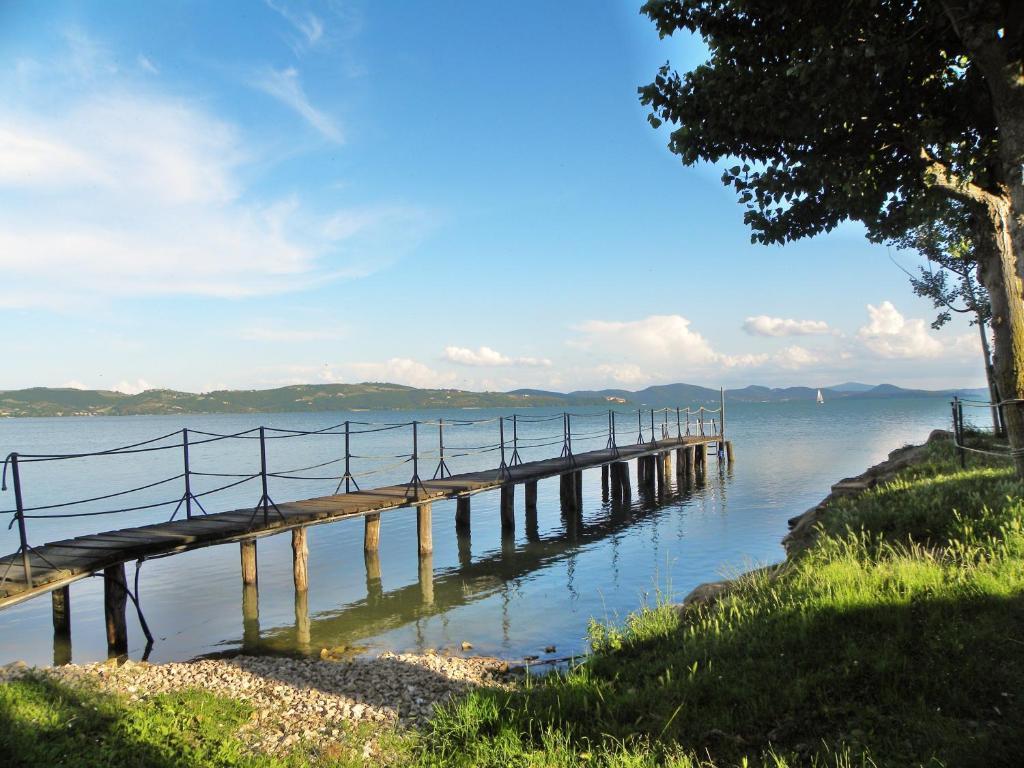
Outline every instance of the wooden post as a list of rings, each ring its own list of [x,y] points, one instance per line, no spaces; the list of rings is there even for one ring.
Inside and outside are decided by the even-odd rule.
[[[127,599],[127,586],[124,562],[104,569],[104,600],[108,653],[113,656],[122,655],[127,653],[128,642],[125,610]]]
[[[515,487],[513,483],[506,483],[500,487],[500,516],[502,529],[507,530],[513,530],[515,525],[514,520],[514,489]]]
[[[656,454],[649,457],[654,467],[654,472],[657,488],[659,492],[664,492],[666,480],[665,469],[665,462],[662,454]]]
[[[725,443],[726,455],[728,464],[732,464],[734,459],[733,450],[733,446],[732,441],[727,440]]]
[[[260,630],[259,619],[258,588],[254,582],[249,584],[243,584],[242,603],[243,625],[243,650],[255,650],[258,646]]]
[[[581,470],[574,473],[575,493],[576,507],[578,512],[582,512],[583,501],[582,498],[582,472]]]
[[[662,455],[663,467],[663,476],[666,481],[671,477],[673,464],[672,459],[672,451],[668,450]]]
[[[706,477],[708,460],[708,447],[707,443],[701,443],[698,448],[698,463],[699,475],[702,479]]]
[[[686,452],[684,447],[676,448],[676,470],[677,478],[683,478],[685,475],[685,454]]]
[[[457,532],[457,541],[458,559],[460,567],[465,568],[471,564],[471,537],[469,531]]]
[[[609,496],[609,465],[604,463],[601,467],[601,477],[602,499],[607,500]]]
[[[51,592],[53,625],[54,629],[53,642],[53,666],[58,666],[71,663],[72,658],[71,649],[70,605],[69,586],[63,586]]]
[[[696,481],[696,446],[688,446],[686,449],[686,476],[687,484],[693,486]]]
[[[255,539],[247,539],[240,542],[241,569],[242,581],[243,585],[250,585],[254,586],[258,584],[257,551],[257,543]]]
[[[308,558],[307,527],[299,527],[292,530],[293,572],[293,578],[296,591],[306,591],[308,587]]]
[[[469,532],[471,523],[471,497],[468,495],[461,495],[456,498],[456,513],[455,520],[457,532]]]
[[[433,560],[432,555],[429,551],[425,553],[421,551],[418,562],[418,578],[421,594],[421,601],[424,606],[432,606],[434,602],[433,577]],[[430,514],[429,505],[423,505],[427,507],[427,518]]]
[[[311,626],[308,605],[308,590],[304,589],[295,589],[294,608],[296,627],[297,648],[304,653],[308,653],[310,646],[310,630]]]
[[[379,550],[380,527],[380,513],[367,514],[364,518],[364,551],[369,552],[375,552]]]
[[[531,512],[536,516],[537,506],[537,480],[527,481],[524,485],[524,503],[525,509],[528,514]]]
[[[417,506],[417,521],[418,543],[418,550],[421,555],[432,553],[433,549],[432,540],[432,505],[428,503]]]
[[[563,512],[570,511],[574,511],[577,507],[575,473],[569,472],[560,475],[560,504]]]
[[[619,478],[621,486],[621,500],[625,500],[631,497],[631,483],[628,462],[617,462],[619,469]]]
[[[70,637],[71,628],[70,619],[70,603],[69,586],[64,586],[51,591],[53,629],[55,636],[62,637]]]

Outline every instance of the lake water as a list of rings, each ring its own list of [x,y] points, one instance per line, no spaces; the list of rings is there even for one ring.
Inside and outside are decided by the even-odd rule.
[[[948,427],[949,405],[943,398],[728,405],[727,436],[735,446],[735,464],[727,468],[710,459],[706,485],[658,501],[640,495],[632,462],[633,501],[626,509],[602,501],[599,470],[583,472],[583,524],[569,533],[560,510],[557,477],[538,483],[538,530],[526,532],[521,487],[516,496],[516,531],[502,538],[496,491],[473,496],[471,539],[455,536],[453,500],[433,503],[433,557],[419,562],[414,510],[402,509],[382,514],[379,581],[367,581],[360,519],[309,528],[309,600],[298,607],[292,584],[290,535],[259,539],[259,621],[244,620],[238,545],[222,545],[143,563],[139,578],[141,604],[156,641],[149,660],[164,661],[237,650],[318,654],[325,646],[380,650],[457,649],[466,640],[477,654],[545,657],[545,646],[557,646],[557,657],[585,651],[588,620],[617,620],[659,592],[677,600],[698,584],[782,559],[787,520],[818,502],[839,478],[856,474],[904,444],[923,441],[932,429]],[[484,409],[420,412],[154,416],[0,420],[0,455],[90,452],[141,441],[184,428],[232,434],[262,424],[285,429],[316,430],[345,421],[384,422],[489,419],[499,414]],[[107,494],[180,474],[180,449],[21,465],[26,506],[40,506]],[[19,659],[45,665],[69,652],[53,646],[50,599],[43,597],[0,611],[0,663]],[[381,471],[359,479],[365,488],[408,481],[412,465],[400,464],[411,443],[410,427],[356,435],[352,439],[353,472]],[[72,659],[79,663],[106,658],[101,579],[92,577],[71,585]],[[168,519],[174,506],[114,515],[28,521],[31,544],[78,535]],[[249,475],[259,470],[259,446],[256,440],[226,440],[193,446],[191,457],[193,471]],[[277,472],[335,460],[343,454],[342,437],[327,435],[267,441],[270,471]],[[497,441],[496,422],[445,427],[449,469],[456,473],[497,466],[497,451],[454,456]],[[557,455],[560,447],[537,445],[561,437],[561,420],[538,421],[556,411],[528,409],[519,428],[524,461]],[[95,512],[179,498],[183,490],[178,480],[134,494],[72,509]],[[270,496],[281,502],[333,493],[337,480],[271,480]],[[581,408],[574,418],[575,452],[604,446],[606,417]],[[261,493],[257,479],[202,499],[210,512],[254,506]],[[636,414],[623,411],[616,416],[620,445],[636,440]],[[129,603],[130,656],[139,658],[146,643]],[[235,481],[231,478],[198,476],[192,482],[196,493]],[[420,451],[436,451],[437,427],[420,426]],[[2,530],[0,544],[4,554],[17,550],[16,531]],[[338,475],[340,463],[299,473],[309,478]],[[437,458],[424,458],[421,475],[432,476]],[[14,507],[11,490],[0,494],[0,510]]]

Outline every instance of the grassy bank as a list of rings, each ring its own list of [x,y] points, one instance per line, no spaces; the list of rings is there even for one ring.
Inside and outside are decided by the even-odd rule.
[[[526,683],[515,693],[481,691],[438,714],[427,732],[398,739],[389,749],[391,763],[402,764],[482,766],[606,765],[617,766],[678,765],[978,766],[1017,765],[1024,746],[1024,491],[1007,468],[977,464],[960,471],[948,445],[931,444],[924,459],[886,486],[835,503],[825,517],[827,528],[813,548],[775,574],[749,575],[719,602],[679,611],[670,605],[647,606],[618,627],[592,626],[593,656],[584,666]],[[162,756],[154,765],[266,765],[239,752],[231,723],[245,720],[237,705],[199,697],[197,714],[186,701],[154,702],[132,711],[116,700],[103,702],[113,720],[86,719],[68,728],[56,713],[66,692],[38,690],[38,683],[19,683],[0,690],[0,764],[18,764],[13,749],[48,749],[48,759],[24,764],[56,765],[53,755],[96,756],[96,761],[64,764],[100,765],[102,750],[133,742]],[[188,744],[190,760],[175,762],[171,756],[177,743]],[[322,765],[338,763],[339,754],[317,758]],[[200,713],[217,710],[212,723]]]

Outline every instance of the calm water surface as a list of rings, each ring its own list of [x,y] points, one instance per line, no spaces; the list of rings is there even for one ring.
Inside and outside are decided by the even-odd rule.
[[[222,545],[143,563],[139,580],[143,612],[157,640],[149,659],[163,661],[238,650],[318,654],[323,647],[408,650],[457,649],[464,640],[473,643],[473,653],[544,657],[544,647],[555,644],[559,656],[583,651],[588,621],[620,619],[658,591],[678,599],[698,584],[781,559],[787,520],[819,501],[838,478],[858,473],[904,443],[923,441],[932,429],[946,426],[949,408],[944,398],[729,405],[727,432],[735,447],[736,461],[728,470],[710,459],[707,485],[658,502],[639,494],[632,462],[633,501],[626,509],[602,502],[599,470],[583,472],[583,524],[570,536],[559,508],[557,478],[538,483],[538,530],[526,531],[520,487],[516,496],[516,534],[501,537],[497,491],[472,497],[472,538],[457,538],[454,529],[455,501],[433,503],[433,557],[418,561],[414,511],[398,510],[382,515],[379,582],[366,578],[360,519],[309,528],[309,603],[297,605],[292,584],[290,535],[259,539],[259,620],[243,619],[238,545]],[[380,421],[487,419],[497,410],[441,412],[282,414],[26,419],[0,419],[0,454],[86,452],[135,442],[186,427],[217,433],[237,432],[260,424],[299,430],[319,429],[345,420]],[[180,473],[180,451],[169,451],[25,465],[22,470],[26,505],[35,506],[106,494]],[[42,665],[54,661],[50,602],[45,596],[0,612],[0,663],[18,659]],[[400,429],[353,437],[354,471],[383,470],[361,480],[367,488],[409,480],[410,466],[395,456],[409,451],[410,430]],[[106,658],[101,579],[92,578],[71,585],[72,659],[78,663]],[[28,521],[32,543],[167,519],[174,505],[152,510],[104,516]],[[337,435],[267,441],[271,472],[298,468],[338,458],[343,448]],[[237,440],[198,445],[192,452],[192,470],[246,474],[258,471],[258,442]],[[496,423],[445,428],[449,453],[496,442]],[[271,497],[284,501],[333,493],[336,480],[272,481]],[[89,511],[176,499],[182,494],[179,480],[138,494],[75,509]],[[208,512],[252,506],[261,494],[256,480],[206,498]],[[494,452],[450,458],[453,473],[496,466]],[[522,440],[537,443],[562,428],[558,421],[521,424]],[[129,604],[130,655],[140,657],[146,643]],[[635,415],[619,415],[619,443],[635,438]],[[580,433],[603,430],[604,417],[575,419]],[[233,480],[199,475],[193,483],[196,493]],[[421,450],[436,450],[436,428],[421,427]],[[556,456],[559,446],[523,450],[524,460]],[[603,446],[604,436],[575,439],[577,452]],[[0,544],[6,554],[18,546],[14,531],[1,531]],[[339,473],[338,463],[302,474],[320,478]],[[0,510],[13,507],[12,492],[0,493]],[[431,476],[437,459],[425,459],[423,475]],[[529,418],[554,413],[533,408]]]

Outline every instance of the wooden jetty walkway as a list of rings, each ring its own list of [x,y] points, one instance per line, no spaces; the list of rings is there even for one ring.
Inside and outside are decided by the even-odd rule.
[[[432,501],[456,498],[455,529],[469,531],[472,495],[496,489],[500,494],[500,521],[503,533],[515,529],[515,486],[523,485],[527,526],[536,525],[537,482],[559,476],[561,508],[575,512],[580,509],[582,470],[600,467],[603,486],[611,500],[622,502],[631,496],[629,462],[636,459],[638,488],[663,488],[674,464],[681,482],[693,483],[706,474],[709,449],[713,447],[720,460],[732,460],[732,444],[724,438],[724,398],[721,409],[659,409],[650,411],[650,437],[645,439],[643,414],[637,413],[641,429],[636,444],[618,445],[614,412],[608,411],[607,447],[574,454],[572,414],[562,414],[562,453],[557,457],[524,463],[519,457],[520,441],[513,416],[498,418],[501,442],[484,450],[501,450],[499,468],[451,475],[445,459],[443,421],[440,428],[440,458],[434,479],[421,479],[418,464],[422,460],[417,441],[417,422],[412,422],[412,479],[407,483],[360,491],[350,470],[350,422],[344,423],[344,433],[321,431],[295,434],[345,434],[345,470],[335,494],[277,504],[267,495],[267,477],[288,477],[267,471],[265,428],[208,440],[259,434],[261,471],[244,479],[261,479],[263,494],[256,507],[206,514],[197,495],[190,490],[189,478],[200,473],[189,469],[189,435],[211,434],[181,430],[185,464],[185,492],[169,521],[112,530],[29,546],[26,520],[62,515],[32,515],[22,502],[18,454],[9,454],[3,471],[11,470],[16,507],[12,512],[22,542],[18,552],[0,558],[0,609],[51,592],[55,636],[70,636],[70,583],[103,572],[108,647],[112,656],[127,652],[126,606],[129,598],[135,603],[144,632],[153,643],[135,592],[128,585],[124,564],[237,541],[240,545],[243,600],[254,601],[257,578],[256,542],[259,538],[288,531],[292,533],[293,575],[297,597],[308,589],[306,530],[311,526],[360,517],[364,519],[364,549],[368,554],[368,568],[378,548],[381,513],[404,508],[415,508],[420,563],[432,553]],[[662,437],[656,437],[655,413],[665,413]],[[141,444],[113,450],[128,453],[157,449]],[[675,414],[676,437],[669,436],[668,412]],[[513,439],[505,443],[506,420],[513,424]],[[187,514],[175,520],[183,504]],[[697,417],[691,431],[691,413]],[[46,460],[38,456],[20,460]],[[686,414],[685,434],[681,415]],[[513,458],[506,462],[506,448]]]

